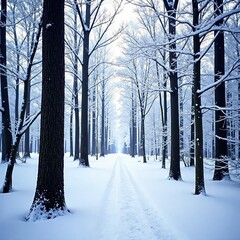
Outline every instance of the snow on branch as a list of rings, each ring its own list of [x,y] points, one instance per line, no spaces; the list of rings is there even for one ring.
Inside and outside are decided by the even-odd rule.
[[[227,162],[229,170],[231,176],[235,178],[240,179],[240,159],[234,159],[227,156],[222,156],[222,158],[220,159],[212,158],[214,159],[207,159],[205,162],[206,165],[209,169],[214,170],[215,168],[218,170],[223,170],[225,169],[225,165]],[[216,168],[215,164],[216,161],[220,163]],[[221,164],[221,163],[225,163],[222,165]]]
[[[21,137],[33,123],[41,113],[41,111],[40,111],[38,112],[34,115],[33,116],[29,116],[25,121],[24,124],[21,129],[18,129],[20,130],[16,133],[19,134]]]
[[[239,111],[240,109],[240,107],[236,108],[232,108],[226,107],[222,108],[224,107],[220,107],[216,105],[211,105],[213,106],[202,106],[201,109],[204,109],[218,111],[225,111],[223,112],[228,111]]]
[[[116,7],[116,9],[114,9],[114,12],[112,16],[108,19],[107,24],[105,28],[101,34],[100,35],[98,39],[93,48],[89,54],[90,57],[94,51],[101,47],[107,46],[108,45],[112,42],[116,40],[119,35],[123,30],[123,29],[118,30],[115,34],[101,43],[102,40],[106,34],[106,33],[112,24],[117,15],[120,13],[121,5],[122,7],[123,0],[121,0]],[[95,19],[91,26],[90,31],[93,27],[93,23],[95,22]]]
[[[210,84],[204,88],[200,90],[197,90],[197,93],[200,94],[201,94],[205,92],[214,87],[216,87],[223,82],[226,81],[234,80],[239,79],[239,76],[230,76],[233,70],[239,69],[240,65],[240,58],[238,58],[232,66],[225,75],[223,75],[220,79],[216,81],[211,84]]]

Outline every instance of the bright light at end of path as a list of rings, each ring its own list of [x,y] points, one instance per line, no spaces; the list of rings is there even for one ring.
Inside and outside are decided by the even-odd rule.
[[[122,107],[121,94],[121,89],[117,87],[114,90],[114,94],[113,101],[115,112],[118,116],[121,115],[122,110],[124,109],[122,109],[123,105]]]

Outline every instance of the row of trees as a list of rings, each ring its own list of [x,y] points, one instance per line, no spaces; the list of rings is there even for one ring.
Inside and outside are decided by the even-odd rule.
[[[130,1],[135,5],[139,28],[139,30],[127,31],[125,40],[127,44],[125,51],[125,55],[121,60],[122,66],[120,70],[122,77],[129,80],[128,88],[132,89],[130,122],[130,148],[132,157],[136,152],[137,126],[136,121],[139,112],[140,125],[139,134],[139,153],[144,156],[142,161],[146,163],[145,148],[146,137],[144,128],[146,115],[154,104],[154,100],[158,97],[159,101],[161,120],[161,131],[158,135],[162,135],[162,163],[165,168],[166,149],[168,136],[168,127],[170,131],[170,166],[169,179],[181,180],[180,165],[180,160],[186,161],[185,157],[190,155],[189,165],[193,165],[195,158],[196,179],[195,194],[205,194],[204,177],[204,139],[207,143],[209,137],[203,131],[203,112],[212,110],[215,114],[214,118],[206,118],[205,123],[209,120],[211,127],[213,124],[213,158],[215,162],[214,180],[221,180],[229,175],[228,161],[238,159],[239,154],[231,154],[228,150],[230,145],[235,144],[235,153],[239,150],[239,92],[239,2],[218,0],[212,1],[187,1],[180,6],[179,0],[158,2],[151,0],[146,1]],[[186,135],[190,136],[189,146],[189,152],[185,152],[184,145]],[[167,105],[168,95],[170,99],[170,121],[167,121],[168,115]],[[234,140],[227,125],[235,126]],[[225,45],[237,50],[233,53],[225,50]],[[233,93],[227,101],[226,96],[233,91],[232,87],[238,90]],[[190,125],[189,134],[184,134],[187,128],[184,122]],[[235,104],[236,108],[230,108],[231,101]],[[156,125],[153,117],[151,121],[152,126]],[[212,90],[214,98],[208,95]],[[233,112],[238,118],[232,119]],[[209,98],[213,103],[209,104]],[[183,118],[184,112],[188,112]],[[151,139],[155,135],[151,133]],[[156,142],[156,138],[150,142]],[[188,114],[190,121],[186,118]]]
[[[65,100],[66,104],[66,109],[70,109],[70,151],[70,155],[74,155],[74,159],[79,161],[81,165],[89,166],[88,153],[95,155],[99,150],[102,157],[112,147],[110,141],[110,128],[108,124],[108,107],[110,95],[105,96],[108,91],[108,82],[111,76],[108,69],[110,64],[107,58],[106,46],[115,40],[122,30],[112,31],[111,26],[122,5],[122,1],[116,2],[109,11],[105,11],[105,1],[94,2],[76,1],[65,1],[66,15],[65,29],[67,34],[65,38],[66,52],[66,90],[67,96]],[[30,157],[30,147],[33,143],[35,135],[35,148],[39,151],[39,140],[40,122],[33,123],[40,113],[41,71],[41,55],[42,5],[39,1],[30,0],[25,2],[13,1],[1,1],[1,56],[1,73],[2,129],[1,140],[2,162],[8,162],[11,156],[11,167],[6,176],[6,186],[3,191],[7,192],[11,189],[13,168],[15,160],[18,156],[20,142],[24,147],[24,153],[22,161],[26,161],[26,157]],[[29,129],[31,123],[35,125],[31,137]],[[79,105],[79,95],[83,99]],[[99,136],[101,145],[98,149]],[[24,142],[20,140],[24,134]],[[101,117],[100,128],[98,123]],[[73,140],[73,129],[75,137]],[[92,103],[89,105],[89,98]],[[73,115],[76,120],[73,122]],[[109,30],[113,33],[108,34]],[[101,130],[101,134],[97,133]],[[75,146],[73,150],[73,142]]]
[[[111,76],[107,68],[108,62],[105,48],[118,37],[122,29],[120,29],[107,36],[112,24],[122,5],[122,1],[116,1],[108,12],[104,6],[105,1],[65,1],[57,2],[50,0],[43,1],[43,5],[38,1],[29,0],[24,2],[14,1],[1,1],[1,92],[2,136],[1,140],[2,162],[8,162],[6,174],[2,190],[3,194],[12,190],[12,175],[16,158],[19,153],[19,146],[21,138],[24,134],[25,144],[25,151],[24,158],[29,157],[30,134],[29,128],[40,114],[39,99],[40,92],[42,92],[41,103],[39,166],[37,185],[35,196],[27,220],[37,220],[43,218],[50,218],[64,214],[68,211],[65,205],[63,183],[64,124],[65,102],[70,106],[70,133],[72,133],[71,123],[74,110],[75,116],[75,139],[74,158],[79,160],[79,164],[89,167],[88,159],[90,134],[89,126],[92,126],[92,155],[96,153],[98,137],[98,126],[96,116],[100,112],[96,105],[101,107],[101,142],[100,154],[104,156],[109,140],[107,118],[107,108],[109,97],[105,95],[107,91],[107,83]],[[10,118],[13,107],[10,103],[13,99],[15,95],[15,118]],[[89,118],[89,98],[92,99],[92,119]],[[65,31],[70,34],[65,38],[64,31],[64,15],[66,16]],[[81,112],[81,135],[79,134],[80,130],[79,112]],[[73,87],[69,87],[71,75],[73,79]],[[65,98],[65,92],[71,96],[71,100]],[[79,94],[82,98],[80,106],[78,102]],[[30,106],[35,106],[34,113],[30,110]],[[19,113],[19,101],[22,105]],[[15,91],[12,95],[11,85]],[[65,73],[65,57],[67,64]],[[51,179],[53,171],[55,178]],[[74,144],[71,136],[70,143]],[[42,86],[37,85],[42,81]],[[65,74],[67,81],[65,85]],[[9,102],[9,92],[11,97]]]

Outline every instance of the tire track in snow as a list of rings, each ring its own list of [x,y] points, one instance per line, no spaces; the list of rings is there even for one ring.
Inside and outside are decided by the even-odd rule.
[[[113,169],[112,175],[107,186],[107,194],[100,224],[100,240],[144,240],[148,239],[155,240],[172,240],[176,239],[171,231],[165,227],[163,221],[149,204],[137,186],[132,177],[123,160],[120,156],[117,156]]]

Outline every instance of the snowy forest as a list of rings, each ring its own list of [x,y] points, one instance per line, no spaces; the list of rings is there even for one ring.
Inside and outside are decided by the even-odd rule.
[[[240,172],[240,0],[59,0],[25,0],[1,0],[0,33],[0,126],[0,216],[0,239],[5,240],[42,239],[131,240],[151,239],[176,240],[188,239],[237,240],[240,236],[240,230],[238,225]]]

